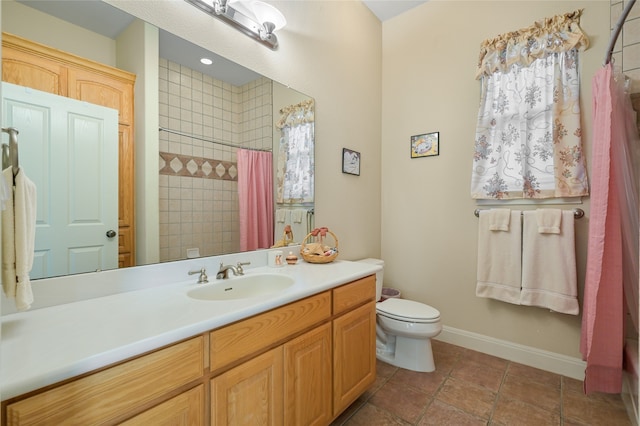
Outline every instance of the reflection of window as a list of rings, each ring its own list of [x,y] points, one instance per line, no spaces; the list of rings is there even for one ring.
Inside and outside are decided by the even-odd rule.
[[[314,196],[314,100],[310,100],[284,108],[280,111],[282,116],[276,125],[281,129],[281,136],[278,155],[276,176],[277,184],[276,202],[281,203],[300,203],[313,202]]]
[[[471,187],[472,197],[480,199],[537,198],[570,197],[588,195],[588,185],[581,139],[579,98],[578,49],[588,47],[588,40],[579,27],[580,10],[541,21],[528,28],[483,41],[477,77],[482,79],[482,93],[477,125]]]

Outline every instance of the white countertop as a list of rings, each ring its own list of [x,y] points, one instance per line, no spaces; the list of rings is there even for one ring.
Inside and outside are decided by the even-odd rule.
[[[220,301],[206,301],[193,299],[187,296],[187,291],[205,285],[216,285],[223,280],[215,280],[215,273],[210,272],[209,284],[196,284],[197,275],[182,282],[126,292],[1,316],[0,369],[0,394],[3,400],[103,367],[201,333],[375,273],[381,268],[376,265],[338,260],[328,264],[309,264],[301,260],[295,265],[287,265],[281,268],[259,267],[245,270],[245,274],[274,273],[289,275],[295,280],[295,284],[281,292],[256,298]],[[234,276],[224,282],[232,283]]]

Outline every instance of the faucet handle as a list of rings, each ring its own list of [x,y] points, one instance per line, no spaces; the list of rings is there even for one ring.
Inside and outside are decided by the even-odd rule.
[[[203,283],[208,283],[208,276],[206,275],[206,271],[205,267],[203,267],[199,270],[189,271],[188,274],[191,275],[199,273],[200,274],[199,278],[197,282],[198,284]]]
[[[236,268],[238,275],[243,275],[244,273],[243,266],[249,265],[252,263],[250,262],[238,262]]]

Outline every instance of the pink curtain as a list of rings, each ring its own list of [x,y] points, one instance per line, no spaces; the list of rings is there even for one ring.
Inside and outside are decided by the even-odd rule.
[[[587,364],[585,374],[584,389],[586,393],[596,392],[621,393],[624,325],[621,214],[618,185],[612,145],[621,142],[625,136],[627,114],[620,110],[622,93],[613,75],[612,65],[608,64],[597,72],[593,79],[593,117],[594,127],[591,200],[588,246],[581,339],[581,352]]]
[[[273,187],[272,156],[271,152],[265,152],[243,149],[237,151],[239,213],[240,231],[240,251],[247,251],[271,247],[273,243],[274,220],[273,215]]]
[[[640,170],[640,141],[636,119],[636,113],[633,108],[630,97],[624,90],[627,86],[623,84],[623,76],[617,76],[617,87],[620,94],[617,98],[619,108],[616,115],[620,118],[619,128],[620,136],[611,146],[612,164],[612,169],[615,174],[621,213],[623,285],[624,298],[628,315],[632,322],[625,322],[626,330],[625,337],[637,336],[639,324],[639,282],[640,270],[639,266],[640,252],[639,232],[640,210],[638,186]]]

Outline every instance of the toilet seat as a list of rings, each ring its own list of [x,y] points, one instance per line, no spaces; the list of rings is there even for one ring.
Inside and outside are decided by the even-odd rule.
[[[425,304],[411,300],[395,298],[390,298],[376,304],[376,309],[379,314],[389,318],[407,322],[426,323],[432,323],[440,320],[440,313],[437,309]]]

